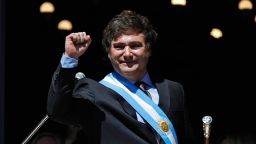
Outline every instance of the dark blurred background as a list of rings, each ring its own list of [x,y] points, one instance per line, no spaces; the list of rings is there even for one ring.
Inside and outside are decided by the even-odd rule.
[[[207,115],[213,116],[211,139],[216,141],[227,134],[233,133],[255,135],[255,98],[256,94],[255,89],[255,47],[256,29],[255,14],[255,1],[251,1],[254,6],[252,10],[238,10],[239,0],[188,0],[186,7],[171,5],[170,0],[94,0],[78,1],[58,0],[52,1],[55,7],[54,13],[48,14],[40,14],[39,7],[45,1],[41,0],[34,1],[30,0],[23,1],[2,0],[1,36],[1,52],[5,53],[2,65],[5,69],[4,84],[5,97],[1,97],[4,101],[4,115],[4,135],[5,143],[13,144],[22,142],[42,119],[46,113],[46,101],[52,74],[57,66],[64,48],[64,37],[71,31],[61,31],[57,29],[58,22],[63,19],[69,19],[73,24],[72,32],[85,31],[92,36],[93,42],[87,53],[81,57],[79,68],[89,77],[99,80],[112,69],[109,64],[101,47],[101,33],[110,18],[124,9],[131,9],[148,17],[159,33],[159,39],[156,47],[153,51],[151,62],[151,69],[168,78],[179,82],[184,85],[193,125],[201,140],[203,138],[202,127],[202,116]],[[48,120],[45,124],[36,134],[45,132],[63,133],[63,126],[52,121]],[[213,26],[221,29],[223,33],[223,38],[216,39],[209,35]]]

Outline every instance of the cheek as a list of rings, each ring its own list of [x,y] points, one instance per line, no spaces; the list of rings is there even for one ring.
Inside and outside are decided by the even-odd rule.
[[[108,57],[111,62],[115,62],[118,58],[117,59],[117,55],[112,54],[108,54]]]
[[[110,51],[108,54],[108,57],[111,59],[117,59],[122,56],[122,52],[113,50],[114,51]]]

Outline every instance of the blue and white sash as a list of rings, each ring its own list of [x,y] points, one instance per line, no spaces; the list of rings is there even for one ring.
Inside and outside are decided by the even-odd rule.
[[[112,89],[120,94],[137,112],[152,126],[165,142],[167,144],[178,144],[176,133],[173,126],[171,122],[162,110],[141,90],[124,78],[117,73],[116,72],[112,72],[107,75],[104,79],[100,81],[100,83]]]

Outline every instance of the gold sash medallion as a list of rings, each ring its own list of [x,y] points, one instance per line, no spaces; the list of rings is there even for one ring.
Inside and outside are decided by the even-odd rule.
[[[167,122],[163,120],[161,120],[159,124],[161,129],[163,130],[161,131],[168,132],[169,131],[169,127]]]

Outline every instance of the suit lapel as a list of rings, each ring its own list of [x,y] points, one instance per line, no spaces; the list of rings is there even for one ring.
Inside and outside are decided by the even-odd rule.
[[[152,129],[149,124],[142,123],[137,120],[137,117],[135,109],[130,105],[127,101],[117,94],[118,96],[117,95],[118,100],[122,107],[125,112],[129,115],[134,118],[134,121],[128,121],[134,123],[135,128],[133,128],[138,130],[136,130],[139,135],[145,139],[147,139],[150,143],[155,144],[156,142],[155,136],[153,131],[152,130]]]
[[[121,97],[123,96],[119,96],[119,93],[117,97],[118,99],[118,100],[122,107],[125,112],[129,115],[135,119],[137,119],[136,112],[134,108],[123,98]]]
[[[170,108],[170,98],[169,94],[168,96],[169,92],[168,86],[166,82],[159,82],[154,85],[156,86],[159,96],[159,105],[158,105],[163,111],[165,114],[166,112],[167,116]]]

